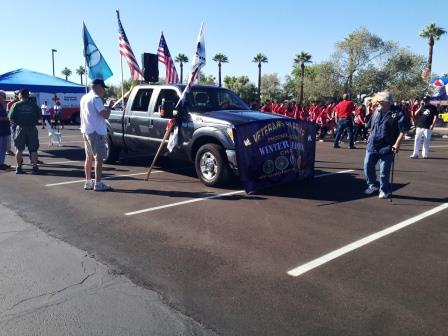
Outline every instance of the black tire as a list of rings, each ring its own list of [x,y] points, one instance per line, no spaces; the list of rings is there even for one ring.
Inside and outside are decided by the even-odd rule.
[[[205,144],[199,148],[196,154],[195,161],[195,166],[196,172],[199,178],[206,186],[215,187],[221,186],[228,182],[230,175],[230,168],[224,150],[221,145],[213,144]]]
[[[106,156],[103,161],[105,163],[112,164],[116,162],[119,158],[120,153],[121,149],[113,145],[112,141],[109,135],[106,135],[106,142],[107,152]]]

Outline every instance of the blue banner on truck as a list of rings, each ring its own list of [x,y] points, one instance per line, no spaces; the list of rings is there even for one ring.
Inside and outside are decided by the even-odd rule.
[[[316,128],[314,123],[290,119],[275,119],[263,121],[258,121],[240,125],[234,129],[234,135],[237,161],[240,178],[246,192],[253,192],[277,184],[313,178],[314,174]]]

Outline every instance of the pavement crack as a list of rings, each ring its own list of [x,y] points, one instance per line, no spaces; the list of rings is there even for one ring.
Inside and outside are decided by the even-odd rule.
[[[70,296],[70,293],[65,296],[66,292],[74,288],[85,285],[84,284],[98,272],[95,271],[83,277],[80,281],[55,291],[45,293],[35,296],[23,299],[14,304],[3,312],[0,315],[7,316],[13,316],[17,315],[22,316],[39,310],[45,308],[55,305],[59,304],[68,300],[67,296]],[[22,305],[24,308],[21,312],[13,313],[8,313],[17,310],[21,310]],[[59,298],[53,299],[56,296],[60,296]],[[48,298],[45,300],[40,300],[43,298]],[[55,302],[48,302],[52,300]]]

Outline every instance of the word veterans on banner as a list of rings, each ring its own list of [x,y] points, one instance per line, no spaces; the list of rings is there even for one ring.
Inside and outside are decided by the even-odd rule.
[[[236,126],[234,134],[239,175],[246,192],[253,192],[277,184],[301,180],[312,179],[314,175],[315,149],[315,141],[316,129],[314,123],[290,119],[274,119],[265,121],[258,121]]]

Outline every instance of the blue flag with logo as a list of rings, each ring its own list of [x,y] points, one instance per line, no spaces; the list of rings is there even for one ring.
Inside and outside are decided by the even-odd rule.
[[[301,180],[312,179],[314,175],[316,127],[314,123],[285,118],[281,118],[253,122],[236,126],[234,130],[234,135],[239,176],[246,192],[252,192],[278,184]]]
[[[83,35],[84,51],[84,55],[86,63],[88,70],[88,77],[91,79],[101,79],[105,80],[111,77],[113,74],[110,68],[100,52],[88,31],[83,21]]]

